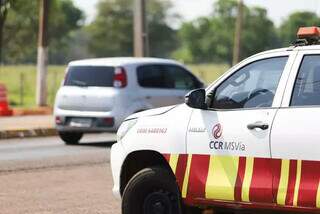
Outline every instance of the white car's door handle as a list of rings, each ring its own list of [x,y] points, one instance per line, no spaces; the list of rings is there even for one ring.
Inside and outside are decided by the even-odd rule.
[[[150,98],[151,100],[152,96],[146,96],[145,98],[149,100]]]
[[[248,126],[246,127],[250,130],[253,130],[257,128],[263,130],[267,130],[269,127],[269,125],[265,123],[257,122],[255,123],[246,125]]]

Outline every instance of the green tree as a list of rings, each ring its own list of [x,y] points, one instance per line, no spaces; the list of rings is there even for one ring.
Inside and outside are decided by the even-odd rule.
[[[83,25],[84,16],[82,11],[74,6],[73,2],[69,0],[54,0],[51,8],[49,20],[50,27],[49,28],[50,45],[49,50],[49,62],[53,64],[61,64],[65,63],[69,60],[67,56],[69,56],[71,46],[74,39],[71,32],[79,30]]]
[[[11,4],[4,27],[3,34],[3,57],[5,63],[35,63],[37,54],[38,19],[39,9],[38,1],[30,1],[26,4],[25,0],[13,0]],[[49,19],[49,36],[50,40],[49,49],[49,62],[54,64],[57,63],[65,63],[67,59],[65,57],[68,53],[68,42],[71,40],[69,36],[70,32],[81,27],[83,16],[83,12],[74,6],[71,0],[51,0]]]
[[[234,39],[235,25],[237,6],[237,1],[233,0],[218,0],[214,5],[212,16],[199,18],[195,21],[183,24],[178,34],[181,41],[181,48],[172,55],[176,58],[182,59],[188,62],[227,62],[231,64]],[[257,7],[251,8],[244,6],[244,10],[243,31],[241,41],[242,41],[241,58],[247,57],[255,53],[274,47],[278,44],[275,28],[272,21],[267,17],[267,13],[265,9]]]
[[[297,32],[298,32],[299,27],[318,26],[320,26],[320,18],[315,13],[311,12],[295,12],[290,15],[281,25],[279,29],[279,33],[283,47],[291,44],[295,41]]]
[[[2,59],[3,41],[3,34],[4,26],[11,3],[12,0],[0,0],[0,63],[2,63]]]
[[[36,59],[36,43],[38,28],[37,29],[38,23],[37,10],[38,6],[37,1],[30,1],[27,5],[25,2],[20,0],[15,0],[17,1],[12,1],[10,9],[8,13],[6,22],[4,26],[3,37],[3,51],[4,49],[3,59],[5,63],[14,63],[18,62],[22,63],[29,62]]]
[[[111,0],[102,0],[97,4],[98,15],[92,24],[86,28],[90,38],[89,50],[93,55],[99,57],[122,56],[131,56],[133,53],[133,0],[119,0],[115,1]],[[147,1],[147,16],[149,36],[150,52],[150,56],[163,56],[161,57],[169,56],[170,52],[176,48],[176,32],[166,23],[169,18],[168,13],[167,13],[171,5],[168,1],[152,0]]]

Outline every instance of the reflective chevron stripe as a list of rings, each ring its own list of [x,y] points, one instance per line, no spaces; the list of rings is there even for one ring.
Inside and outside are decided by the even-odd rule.
[[[239,161],[239,157],[225,156],[211,156],[210,158],[209,171],[206,183],[206,197],[207,199],[230,200],[234,200],[234,192],[237,175]]]
[[[242,196],[241,194],[242,201],[246,202],[250,202],[249,195],[251,183],[251,181],[253,173],[253,169],[254,159],[249,157],[247,158],[246,159],[246,163],[245,174],[242,186]]]
[[[277,198],[277,203],[280,205],[285,205],[287,192],[289,177],[289,171],[290,161],[288,160],[282,160],[281,163],[281,169],[280,182],[278,187]]]
[[[182,192],[182,198],[186,198],[187,197],[188,185],[189,180],[190,168],[192,159],[192,155],[188,155],[187,166],[185,176],[183,181]]]
[[[268,203],[275,203],[281,206],[287,206],[320,208],[320,161],[285,160],[264,158],[223,156],[211,155],[163,154],[176,177],[183,199],[192,200],[194,199],[228,201]]]
[[[298,198],[299,188],[301,176],[301,162],[299,159],[297,162],[297,167],[296,180],[295,184],[294,193],[293,206],[298,206]]]
[[[170,157],[169,164],[174,174],[176,174],[176,170],[178,161],[179,155],[175,154],[174,154],[170,155]]]

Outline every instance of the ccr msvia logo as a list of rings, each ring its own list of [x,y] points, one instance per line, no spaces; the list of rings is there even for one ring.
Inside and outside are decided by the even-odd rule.
[[[214,126],[213,127],[212,132],[213,136],[215,139],[219,139],[222,135],[222,127],[220,123],[219,123]]]
[[[214,125],[212,129],[212,134],[215,139],[209,143],[209,148],[213,150],[217,150],[234,151],[245,151],[246,149],[246,145],[240,142],[226,142],[220,139],[222,136],[222,126],[219,122],[218,124]]]
[[[231,142],[215,141],[211,141],[209,144],[209,148],[213,150],[217,150],[234,151],[246,151],[246,145],[240,142]]]

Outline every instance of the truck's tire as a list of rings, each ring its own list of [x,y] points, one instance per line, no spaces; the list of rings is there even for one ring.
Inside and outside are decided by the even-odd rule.
[[[78,144],[83,135],[83,133],[77,132],[59,132],[59,135],[61,139],[66,143],[64,144],[70,145],[74,145]]]
[[[180,194],[175,180],[168,170],[163,167],[150,167],[152,168],[147,168],[140,171],[131,178],[126,187],[123,194],[122,201],[122,214],[181,214]]]

